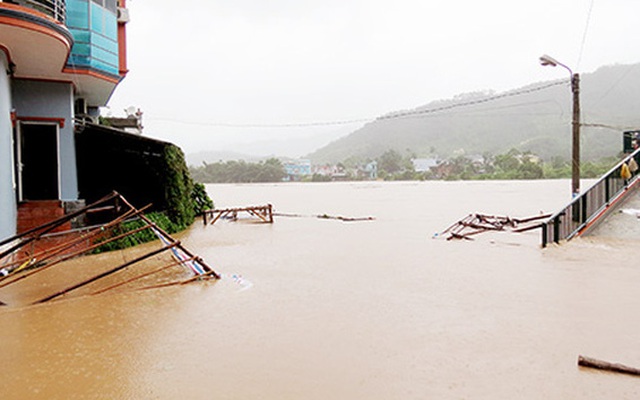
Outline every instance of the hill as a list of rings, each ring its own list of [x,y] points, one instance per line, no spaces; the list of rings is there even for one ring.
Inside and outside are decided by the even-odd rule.
[[[437,155],[443,158],[463,154],[501,154],[513,148],[523,151],[530,151],[545,159],[556,157],[569,158],[571,141],[572,98],[568,76],[566,80],[541,82],[503,93],[481,92],[462,94],[451,99],[434,101],[418,108],[387,114],[307,156],[316,164],[341,162],[349,159],[363,161],[376,158],[389,149],[422,157]],[[582,159],[591,160],[618,154],[622,147],[622,130],[640,129],[640,64],[604,66],[593,73],[581,74],[581,85]]]

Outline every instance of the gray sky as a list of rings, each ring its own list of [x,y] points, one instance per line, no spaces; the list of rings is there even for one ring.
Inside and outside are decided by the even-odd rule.
[[[359,128],[363,123],[307,127],[272,127],[284,124],[302,124],[373,118],[392,111],[409,109],[461,93],[490,89],[504,91],[536,82],[568,77],[567,70],[540,66],[537,58],[545,52],[580,73],[592,72],[603,65],[640,63],[637,28],[640,4],[637,0],[441,0],[209,0],[203,1],[127,0],[132,20],[127,26],[129,74],[117,88],[106,111],[118,116],[130,105],[142,108],[146,135],[177,143],[187,154],[205,150],[229,150],[260,155],[300,156]],[[234,125],[267,125],[263,128],[238,127]]]

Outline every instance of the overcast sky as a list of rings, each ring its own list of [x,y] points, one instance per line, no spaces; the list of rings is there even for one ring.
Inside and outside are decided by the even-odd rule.
[[[111,98],[107,112],[119,117],[129,105],[142,108],[146,135],[173,142],[189,153],[205,150],[231,150],[250,154],[301,156],[362,126],[362,122],[340,125],[301,127],[274,127],[283,124],[302,124],[369,119],[393,111],[413,108],[461,93],[491,89],[501,92],[536,82],[568,77],[567,70],[539,66],[538,57],[546,52],[579,73],[592,72],[603,65],[640,63],[638,40],[640,2],[636,0],[326,0],[127,0],[132,21],[127,25],[129,73]],[[258,129],[241,125],[267,126]]]

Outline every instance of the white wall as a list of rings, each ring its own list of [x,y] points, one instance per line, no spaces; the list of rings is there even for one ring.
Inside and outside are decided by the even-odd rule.
[[[65,118],[65,125],[59,129],[60,170],[61,200],[78,200],[78,192],[75,145],[73,127],[73,86],[69,83],[46,82],[23,80],[13,80],[12,85],[12,97],[13,105],[19,116]]]
[[[0,51],[0,240],[13,236],[16,232],[16,227],[17,211],[14,178],[13,145],[13,130],[10,117],[11,105],[11,93],[10,78],[6,73],[8,63],[5,52]]]

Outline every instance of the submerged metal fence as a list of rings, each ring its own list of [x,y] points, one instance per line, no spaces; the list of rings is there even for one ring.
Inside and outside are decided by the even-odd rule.
[[[569,205],[542,223],[542,247],[552,242],[557,243],[563,240],[569,240],[578,234],[593,221],[617,199],[639,178],[635,173],[630,179],[624,180],[621,176],[621,170],[624,163],[628,164],[632,157],[640,165],[640,149],[638,149],[615,166],[586,191],[571,201]]]

